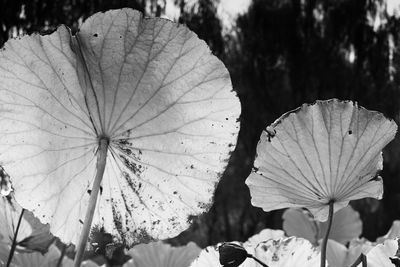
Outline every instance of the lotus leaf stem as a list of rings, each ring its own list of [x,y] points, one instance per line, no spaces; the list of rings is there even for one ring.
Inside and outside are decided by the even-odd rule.
[[[101,138],[99,141],[99,145],[97,163],[97,167],[96,174],[92,189],[90,196],[89,202],[85,217],[81,234],[77,248],[77,250],[74,261],[74,267],[80,267],[82,261],[88,238],[93,218],[94,212],[96,207],[97,199],[99,191],[105,168],[106,162],[107,153],[109,142],[108,138]]]

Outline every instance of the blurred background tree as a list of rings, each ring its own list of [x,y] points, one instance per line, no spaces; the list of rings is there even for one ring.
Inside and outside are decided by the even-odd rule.
[[[398,14],[388,11],[386,0],[252,0],[247,12],[237,17],[230,30],[226,31],[218,13],[219,1],[205,0],[173,0],[180,15],[177,21],[184,23],[208,43],[211,49],[225,64],[230,72],[234,89],[242,102],[241,128],[237,146],[217,188],[213,205],[208,213],[193,219],[193,226],[176,238],[169,240],[172,244],[182,244],[194,239],[202,247],[219,242],[233,240],[244,240],[264,228],[281,228],[281,211],[267,213],[251,206],[249,192],[244,182],[251,170],[257,144],[261,131],[283,113],[299,106],[303,103],[328,98],[351,99],[370,109],[379,110],[399,123],[400,93],[400,67],[399,46],[400,20]],[[57,24],[68,24],[74,33],[82,21],[93,13],[113,8],[132,7],[152,16],[164,16],[166,11],[167,0],[29,0],[2,0],[0,11],[0,45],[16,34],[55,30]],[[396,138],[385,151],[384,181],[385,193],[383,201],[365,200],[356,201],[351,204],[360,212],[364,225],[363,236],[373,240],[387,231],[393,220],[400,219],[400,158],[398,154],[400,150],[400,138]]]
[[[216,191],[215,202],[210,212],[181,237],[187,240],[195,240],[202,245],[229,240],[246,240],[248,236],[265,228],[281,228],[281,219],[282,211],[267,213],[251,206],[248,190],[244,182],[251,170],[257,143],[262,130],[285,112],[306,103],[321,99],[335,98],[355,100],[367,108],[378,110],[399,122],[400,94],[399,72],[400,68],[399,45],[400,22],[398,14],[389,12],[386,0],[344,0],[340,1],[294,0],[253,0],[247,12],[237,17],[235,26],[229,34],[223,35],[223,51],[212,42],[208,42],[212,49],[223,60],[230,72],[234,89],[238,94],[242,104],[241,128],[237,147],[232,156],[229,166]],[[385,151],[384,181],[385,193],[383,201],[368,199],[351,202],[353,207],[358,210],[364,223],[363,236],[372,240],[386,232],[391,225],[392,221],[400,218],[400,178],[399,140],[397,137]],[[200,21],[194,20],[181,9],[180,21],[185,23],[194,30],[203,27],[196,24]],[[219,29],[221,23],[212,19],[204,23],[207,29]],[[215,9],[211,1],[198,0],[209,13]],[[199,35],[206,40],[212,36],[220,36],[211,31],[200,31]],[[209,34],[205,38],[200,34]]]

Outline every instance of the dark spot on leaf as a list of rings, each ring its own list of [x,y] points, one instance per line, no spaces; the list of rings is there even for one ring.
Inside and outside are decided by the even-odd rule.
[[[193,164],[189,167],[192,169],[194,169],[194,165]]]
[[[349,129],[348,134],[351,135],[352,133],[351,129],[350,131]]]
[[[272,261],[279,261],[279,258],[277,254],[275,252],[272,257]]]
[[[10,194],[12,190],[13,192],[12,184],[10,178],[10,177],[0,165],[0,190],[3,191],[2,195],[5,196],[9,196],[9,192]]]
[[[197,217],[198,216],[190,215],[189,215],[187,219],[187,223],[190,224],[192,224]]]
[[[144,228],[137,228],[139,229],[135,229],[135,231],[131,232],[130,235],[131,235],[133,240],[135,240],[134,242],[134,246],[135,244],[144,243],[148,243],[154,240]]]
[[[79,221],[82,225],[83,223],[83,222],[80,218]]]
[[[124,238],[125,236],[125,234],[123,230],[122,222],[122,218],[121,214],[117,211],[116,203],[115,203],[112,198],[112,206],[111,204],[112,209],[113,221],[116,228],[116,229],[121,236],[122,237]]]
[[[98,33],[96,33],[92,35],[95,37],[98,37]]]
[[[119,155],[123,161],[125,166],[132,172],[139,177],[140,177],[140,174],[144,171],[144,167],[143,169],[142,165],[137,164],[131,160],[127,160],[129,159],[122,154]],[[135,158],[134,156],[131,157]]]
[[[100,196],[103,192],[103,188],[104,187],[100,186]]]
[[[87,190],[87,193],[90,195],[92,191],[93,190]]]
[[[258,172],[259,170],[260,169],[254,166],[253,169],[254,172]]]
[[[133,145],[129,142],[128,141],[127,139],[120,139],[119,141],[118,139],[118,144],[121,146],[126,146],[126,145],[130,146]]]
[[[200,209],[209,210],[211,208],[212,204],[210,203],[199,202],[197,205]]]
[[[176,194],[179,192],[175,191],[172,193],[176,195]]]

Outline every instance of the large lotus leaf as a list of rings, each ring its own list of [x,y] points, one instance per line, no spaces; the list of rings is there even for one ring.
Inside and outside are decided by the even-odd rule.
[[[321,222],[314,220],[310,214],[303,210],[290,208],[285,211],[282,216],[283,220],[283,228],[288,236],[295,236],[304,238],[316,245],[324,236],[327,230],[327,226],[328,222]],[[361,235],[362,231],[362,222],[357,211],[354,210],[351,206],[347,206],[334,214],[331,228],[329,238],[338,242],[344,244]]]
[[[52,34],[47,36],[31,35],[8,41],[0,55],[0,118],[2,126],[0,136],[0,163],[11,177],[17,201],[24,207],[32,211],[45,223],[50,223],[52,233],[66,242],[76,243],[84,218],[96,170],[96,160],[100,139],[109,140],[106,166],[93,223],[124,240],[129,246],[144,236],[158,239],[175,235],[187,227],[189,215],[196,215],[205,211],[211,201],[215,186],[236,143],[240,103],[232,90],[228,72],[224,66],[210,51],[206,44],[185,27],[164,19],[144,19],[140,13],[127,8],[96,14],[85,21],[76,36],[71,36],[69,29],[62,25]]]
[[[150,266],[155,267],[186,267],[190,265],[194,260],[200,254],[201,250],[195,243],[191,242],[185,246],[177,247],[172,247],[171,245],[160,242],[153,242],[148,244],[140,244],[135,246],[127,253],[133,258],[125,264],[124,263],[124,267],[146,267]]]
[[[310,105],[306,104],[295,110],[285,114],[276,121],[263,132],[257,147],[257,157],[254,163],[254,170],[250,175],[246,182],[249,186],[253,205],[261,207],[266,211],[289,207],[307,207],[319,221],[327,220],[329,202],[334,201],[334,212],[346,206],[350,200],[368,197],[382,198],[383,188],[381,177],[376,177],[378,171],[382,169],[382,155],[380,150],[394,138],[398,127],[395,122],[384,117],[380,112],[370,111],[350,101],[333,100],[318,101]]]
[[[31,251],[38,251],[42,253],[45,253],[50,245],[54,240],[54,236],[51,235],[49,231],[49,225],[44,225],[30,212],[24,209],[24,211],[18,231],[17,236],[17,250],[22,252]],[[21,215],[22,209],[15,201],[12,193],[7,197],[2,197],[0,200],[0,242],[6,244],[11,245],[15,235],[19,219]]]

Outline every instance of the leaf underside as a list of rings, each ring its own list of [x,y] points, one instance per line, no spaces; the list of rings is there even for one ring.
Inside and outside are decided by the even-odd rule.
[[[144,19],[140,13],[127,8],[96,14],[85,21],[76,36],[71,36],[69,29],[62,25],[52,34],[47,36],[31,35],[8,41],[0,54],[0,163],[11,177],[17,201],[25,208],[32,211],[45,223],[50,223],[52,233],[66,242],[77,242],[96,170],[96,161],[99,138],[108,138],[110,142],[105,171],[92,226],[101,227],[129,246],[145,237],[156,239],[174,236],[188,227],[188,216],[202,213],[208,208],[216,184],[236,143],[240,103],[232,90],[228,72],[221,62],[211,54],[206,44],[187,28],[164,19]]]
[[[382,169],[382,148],[394,138],[398,127],[395,122],[386,118],[379,112],[367,110],[350,101],[340,101],[336,99],[317,101],[313,104],[305,104],[301,107],[285,114],[263,132],[257,147],[257,157],[254,163],[254,170],[250,175],[246,182],[250,189],[253,205],[260,207],[267,211],[289,207],[307,207],[318,220],[325,221],[328,214],[328,204],[332,199],[335,203],[334,212],[347,205],[349,200],[367,197],[381,198],[383,191],[382,179],[376,177],[378,171]]]

